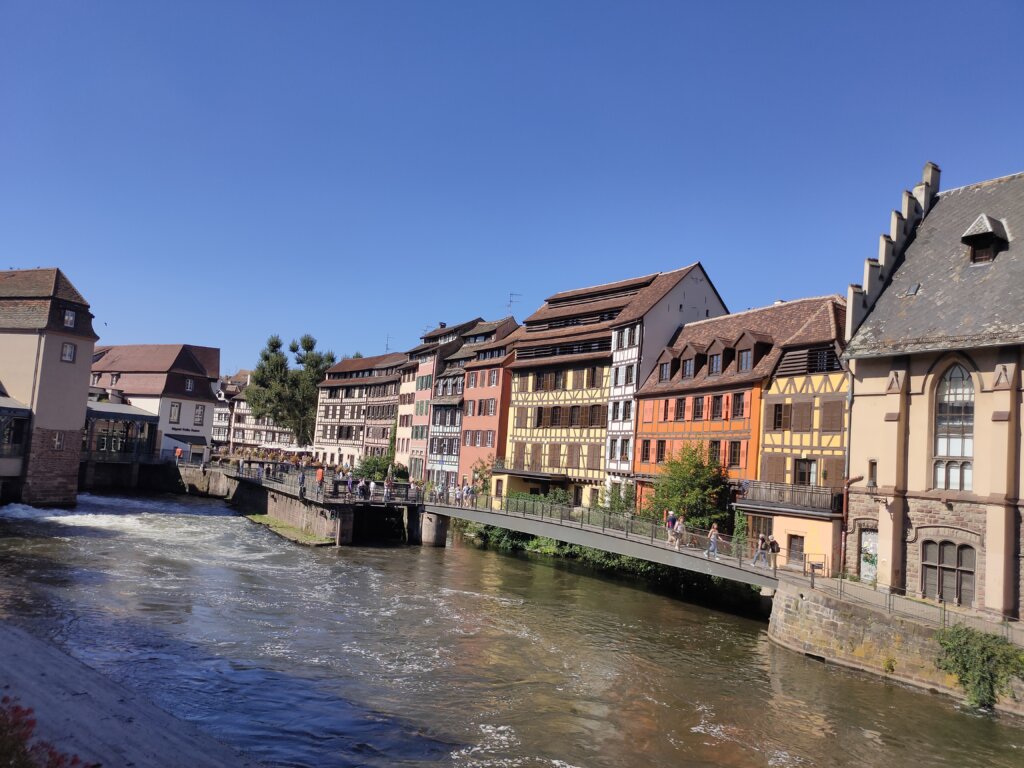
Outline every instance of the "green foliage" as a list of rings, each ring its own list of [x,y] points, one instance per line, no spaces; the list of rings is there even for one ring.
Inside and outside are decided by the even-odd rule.
[[[356,479],[363,478],[368,480],[382,481],[386,479],[388,468],[391,464],[391,458],[386,456],[365,455],[361,457],[353,475]]]
[[[685,514],[688,527],[707,529],[715,522],[723,529],[728,521],[729,486],[726,473],[716,460],[711,459],[705,443],[685,444],[678,454],[671,456],[662,464],[660,472],[654,483],[654,490],[643,511],[643,516],[660,522],[664,510],[673,510]]]
[[[733,531],[733,552],[743,553],[746,558],[748,552],[747,547],[748,536],[746,516],[741,510],[736,510],[734,514]]]
[[[896,659],[891,656],[884,658],[883,665],[883,669],[887,675],[891,675],[895,671],[896,667]]]
[[[609,491],[602,491],[602,500],[601,509],[607,512],[618,514],[634,513],[636,509],[636,500],[635,487],[631,484],[613,483]]]
[[[492,453],[486,459],[480,458],[471,466],[471,479],[473,486],[478,492],[490,493],[490,483],[493,471],[493,467],[495,458]]]
[[[980,708],[990,708],[995,704],[999,693],[1006,693],[1013,678],[1024,678],[1024,651],[1001,637],[960,625],[956,625],[936,632],[936,638],[942,651],[936,662],[937,667],[956,676],[967,697],[969,705]]]
[[[572,504],[572,498],[570,494],[567,490],[559,488],[552,488],[545,494],[532,494],[524,492],[513,492],[506,495],[510,499],[521,499],[536,502],[568,506]]]
[[[318,397],[318,385],[323,379],[327,370],[335,361],[334,353],[317,351],[315,338],[307,334],[288,346],[297,368],[291,368],[280,337],[276,335],[270,337],[265,348],[261,351],[259,361],[252,373],[250,386],[245,389],[245,396],[255,419],[269,417],[278,425],[289,429],[295,434],[298,447],[304,447],[312,443]]]

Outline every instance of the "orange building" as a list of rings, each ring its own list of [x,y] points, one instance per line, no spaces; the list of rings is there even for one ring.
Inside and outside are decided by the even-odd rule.
[[[640,503],[649,495],[662,464],[689,442],[706,442],[712,457],[718,460],[734,483],[759,479],[763,393],[788,341],[820,311],[823,304],[835,302],[835,296],[776,303],[767,307],[691,323],[682,328],[670,345],[663,350],[652,372],[637,394],[636,457],[634,463]]]

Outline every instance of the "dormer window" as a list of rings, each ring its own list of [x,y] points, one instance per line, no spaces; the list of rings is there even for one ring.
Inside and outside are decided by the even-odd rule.
[[[185,378],[185,388],[186,392],[193,392],[195,387],[194,383],[194,379],[190,378]]]
[[[968,248],[969,256],[972,263],[983,263],[993,261],[1000,252],[1006,249],[1008,242],[1008,237],[1005,226],[1002,221],[986,214],[981,214],[961,236],[961,240]]]
[[[65,309],[63,315],[63,324],[65,328],[74,328],[76,324],[76,312],[73,310],[69,310]]]
[[[682,378],[694,378],[694,371],[695,367],[693,358],[690,358],[683,361],[682,366]]]
[[[722,358],[721,354],[711,354],[709,358],[708,375],[717,375],[721,373],[722,369]]]
[[[745,349],[738,352],[738,369],[741,371],[749,371],[752,367],[752,349]]]
[[[671,376],[671,362],[664,362],[659,365],[659,382],[665,382],[669,380]]]

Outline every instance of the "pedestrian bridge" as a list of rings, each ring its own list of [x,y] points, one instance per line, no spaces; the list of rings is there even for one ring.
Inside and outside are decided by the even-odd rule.
[[[800,576],[805,567],[770,567],[766,564],[755,566],[739,546],[733,554],[733,543],[723,536],[718,560],[705,558],[704,550],[707,545],[706,531],[687,531],[678,550],[667,541],[667,531],[663,525],[635,517],[580,507],[572,507],[519,498],[479,496],[461,505],[444,499],[424,503],[426,513],[461,519],[592,548],[761,587],[776,588],[780,571],[793,571]]]

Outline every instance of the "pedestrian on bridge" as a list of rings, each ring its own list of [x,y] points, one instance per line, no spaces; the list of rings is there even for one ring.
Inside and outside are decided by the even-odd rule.
[[[708,535],[708,547],[704,552],[705,559],[710,559],[710,556],[713,554],[716,561],[720,559],[718,553],[719,533],[717,523],[713,523]]]
[[[763,563],[766,569],[768,566],[768,560],[767,556],[769,548],[769,543],[765,535],[762,532],[759,537],[756,547],[752,567],[758,567],[759,562]]]
[[[667,534],[667,543],[670,545],[674,545],[678,548],[675,531],[675,527],[677,520],[676,513],[673,511],[668,511],[665,521],[665,525]]]
[[[323,467],[318,467],[316,471],[316,480],[318,496],[322,498],[324,489],[324,479],[325,475]]]
[[[377,489],[377,485],[375,480],[371,479],[369,486],[369,497],[371,501],[375,495]]]
[[[456,486],[454,496],[455,494],[455,506],[462,507],[463,491],[461,487]]]
[[[684,515],[680,513],[675,523],[673,530],[675,535],[674,538],[674,545],[676,550],[680,551],[680,546],[684,541],[686,532],[685,519]]]

